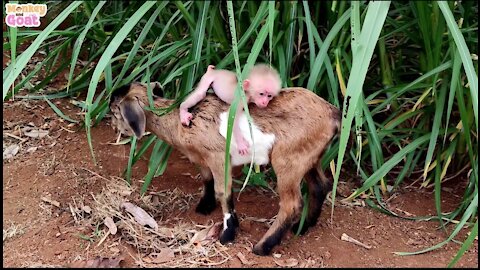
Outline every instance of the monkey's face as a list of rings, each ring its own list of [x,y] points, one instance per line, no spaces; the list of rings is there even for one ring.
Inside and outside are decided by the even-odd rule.
[[[272,95],[268,90],[259,90],[253,98],[253,101],[257,107],[261,108],[265,108],[269,105],[268,104],[273,97],[273,93]]]
[[[277,95],[280,90],[280,82],[275,78],[271,76],[267,76],[259,77],[261,76],[256,76],[250,79],[250,84],[248,90],[252,102],[254,102],[256,106],[260,108],[264,108],[268,106],[269,102]]]

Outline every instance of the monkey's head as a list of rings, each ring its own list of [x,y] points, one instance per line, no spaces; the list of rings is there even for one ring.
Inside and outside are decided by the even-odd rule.
[[[139,100],[135,93],[138,92],[146,92],[146,86],[147,85],[135,82],[134,83],[123,86],[112,93],[110,101],[110,108],[113,114],[112,123],[113,128],[116,129],[121,133],[127,136],[131,136],[135,135],[138,139],[144,135],[146,126],[146,118],[143,109],[144,104]],[[150,85],[153,91],[157,91],[161,89],[160,83],[156,82],[152,82]]]
[[[269,102],[280,92],[281,86],[281,81],[280,77],[278,73],[274,68],[264,64],[257,64],[250,70],[249,74],[242,84],[249,98],[249,101],[255,103],[256,107],[263,108],[267,107]]]

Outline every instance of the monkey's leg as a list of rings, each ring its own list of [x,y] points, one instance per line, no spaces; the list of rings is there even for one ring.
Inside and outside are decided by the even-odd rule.
[[[249,146],[250,146],[248,142],[243,135],[240,128],[240,116],[243,111],[243,104],[239,103],[237,107],[236,116],[234,121],[233,132],[233,136],[235,140],[239,154],[244,155],[248,154]]]
[[[216,202],[214,186],[214,182],[212,173],[210,169],[206,167],[200,167],[200,173],[204,181],[203,195],[198,204],[195,211],[200,214],[207,215],[211,213],[216,207]]]

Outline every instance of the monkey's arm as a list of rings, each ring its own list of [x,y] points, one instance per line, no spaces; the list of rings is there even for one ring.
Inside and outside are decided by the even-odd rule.
[[[191,113],[188,112],[188,109],[195,105],[200,101],[205,98],[207,90],[215,79],[215,72],[210,72],[211,70],[210,65],[206,73],[202,77],[195,90],[181,103],[180,108],[180,118],[182,124],[188,126],[190,121],[193,117]]]
[[[199,83],[194,91],[182,102],[180,106],[180,110],[187,110],[198,103],[200,101],[205,98],[208,89],[214,80],[214,78],[213,74],[205,73],[202,77]]]

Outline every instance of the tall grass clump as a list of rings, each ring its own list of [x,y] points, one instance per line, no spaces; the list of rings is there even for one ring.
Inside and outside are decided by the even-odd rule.
[[[4,55],[10,55],[10,62],[4,70],[3,98],[50,99],[74,96],[84,99],[79,105],[85,110],[85,128],[92,155],[95,160],[90,134],[91,127],[103,119],[108,112],[109,96],[118,88],[135,80],[143,82],[158,81],[162,84],[164,96],[180,102],[194,87],[209,64],[236,71],[240,79],[245,69],[257,62],[267,62],[278,68],[284,86],[299,86],[307,88],[343,109],[342,135],[325,154],[321,166],[331,169],[336,187],[345,163],[355,164],[358,177],[363,183],[348,199],[363,195],[370,206],[389,215],[405,218],[386,207],[385,198],[394,190],[405,183],[432,190],[437,212],[436,216],[412,217],[418,220],[436,220],[448,236],[443,242],[424,250],[396,253],[400,255],[411,255],[433,250],[455,239],[461,228],[470,227],[470,233],[449,265],[453,266],[478,235],[478,58],[478,3],[471,1],[318,1],[258,1],[145,1],[141,2],[129,1],[46,1],[49,8],[48,25],[42,30],[8,28],[4,33]],[[151,135],[139,143],[132,137],[132,149],[125,177],[130,179],[132,165],[153,145],[142,192],[146,191],[151,180],[164,172],[172,148]],[[462,199],[454,211],[446,212],[442,209],[442,185],[455,181],[465,189]],[[68,84],[52,92],[39,91],[63,70],[68,70]],[[29,59],[41,51],[45,59],[32,68],[26,69]],[[239,86],[231,109],[246,100]],[[29,82],[40,72],[45,72],[44,79],[34,85]],[[150,108],[163,113],[169,113],[166,108]],[[349,138],[355,142],[349,150],[346,146]],[[228,141],[231,136],[231,113]],[[334,201],[336,194],[334,187],[332,194]]]

